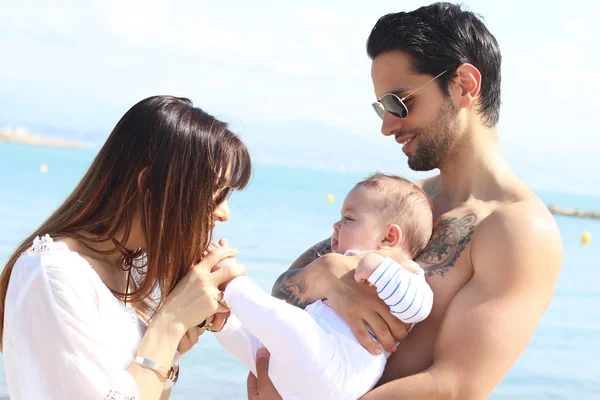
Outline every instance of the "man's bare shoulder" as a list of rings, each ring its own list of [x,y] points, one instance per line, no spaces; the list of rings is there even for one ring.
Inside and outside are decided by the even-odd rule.
[[[432,196],[437,190],[439,186],[439,175],[434,176],[415,181],[413,183],[422,189],[430,196]]]
[[[500,257],[510,264],[521,265],[517,261],[529,258],[544,258],[543,254],[553,253],[560,262],[550,262],[545,267],[551,268],[551,264],[559,268],[562,263],[562,241],[558,227],[552,215],[542,201],[533,194],[514,202],[510,202],[500,205],[485,218],[481,222],[473,238],[473,251],[474,259]]]
[[[541,227],[542,225],[546,228],[558,232],[558,228],[552,215],[547,207],[538,197],[532,193],[514,199],[511,201],[506,201],[497,205],[491,213],[482,221],[483,227],[487,226],[491,228],[495,228],[499,225],[504,225],[509,223],[511,227],[520,226],[524,228],[531,227],[532,223]]]

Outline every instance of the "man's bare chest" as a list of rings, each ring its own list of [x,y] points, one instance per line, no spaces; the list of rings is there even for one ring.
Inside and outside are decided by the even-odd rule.
[[[478,215],[473,212],[470,212],[459,215],[447,214],[439,221],[434,229],[429,243],[422,253],[418,256],[417,261],[425,270],[428,277],[439,275],[444,276],[456,267],[462,256],[472,239],[478,220]]]
[[[473,274],[470,254],[477,225],[490,213],[483,210],[468,208],[460,208],[445,214],[440,218],[435,227],[429,244],[416,260],[425,271],[427,280],[434,293],[434,306],[430,317],[431,323],[442,318],[449,304],[462,287],[470,280]]]

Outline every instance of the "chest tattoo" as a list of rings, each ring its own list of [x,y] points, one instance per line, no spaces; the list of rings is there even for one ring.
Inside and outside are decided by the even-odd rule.
[[[470,241],[475,229],[477,218],[477,214],[471,213],[459,218],[453,217],[440,222],[433,232],[431,240],[425,249],[418,257],[417,261],[425,271],[428,277],[435,275],[439,275],[443,276],[447,272],[454,266],[457,260]]]

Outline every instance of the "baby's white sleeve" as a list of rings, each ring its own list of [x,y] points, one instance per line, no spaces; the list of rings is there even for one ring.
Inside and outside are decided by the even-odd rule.
[[[367,280],[377,288],[378,296],[389,306],[392,313],[402,321],[406,323],[416,323],[425,319],[429,314],[432,308],[433,302],[433,293],[425,278],[424,271],[420,270],[417,274],[407,270],[400,264],[388,257],[384,259]]]

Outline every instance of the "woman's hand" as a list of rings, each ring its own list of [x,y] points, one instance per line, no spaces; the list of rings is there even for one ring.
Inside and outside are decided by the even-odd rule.
[[[178,347],[178,352],[182,355],[193,347],[198,341],[200,336],[207,330],[214,332],[220,332],[227,321],[231,311],[228,311],[215,313],[213,316],[207,318],[204,327],[202,328],[195,326],[189,329],[181,340]],[[243,266],[239,266],[235,258],[231,256],[220,261],[211,268],[211,273],[228,266],[234,269],[238,269],[243,268]],[[212,241],[204,255],[205,257],[211,252],[217,248],[221,247],[228,246],[227,241],[223,238],[217,243],[213,242]],[[219,290],[223,291],[228,283],[232,280],[231,279],[219,285]]]
[[[170,318],[181,330],[181,336],[217,313],[228,313],[228,309],[221,301],[223,296],[222,292],[218,289],[219,285],[229,281],[238,276],[245,274],[245,268],[242,264],[232,263],[219,269],[212,271],[213,267],[223,260],[237,255],[237,251],[225,243],[223,245],[210,251],[198,264],[194,265],[186,275],[177,285],[173,291],[169,294],[165,303],[159,312],[164,317]],[[190,341],[198,340],[192,336],[196,333],[192,330]],[[214,326],[215,322],[220,323],[222,328],[223,322],[213,321]],[[220,321],[225,319],[219,316]]]
[[[181,356],[188,352],[192,347],[196,345],[198,341],[200,336],[208,329],[204,328],[201,328],[194,326],[187,331],[180,341],[178,346],[177,351]]]

